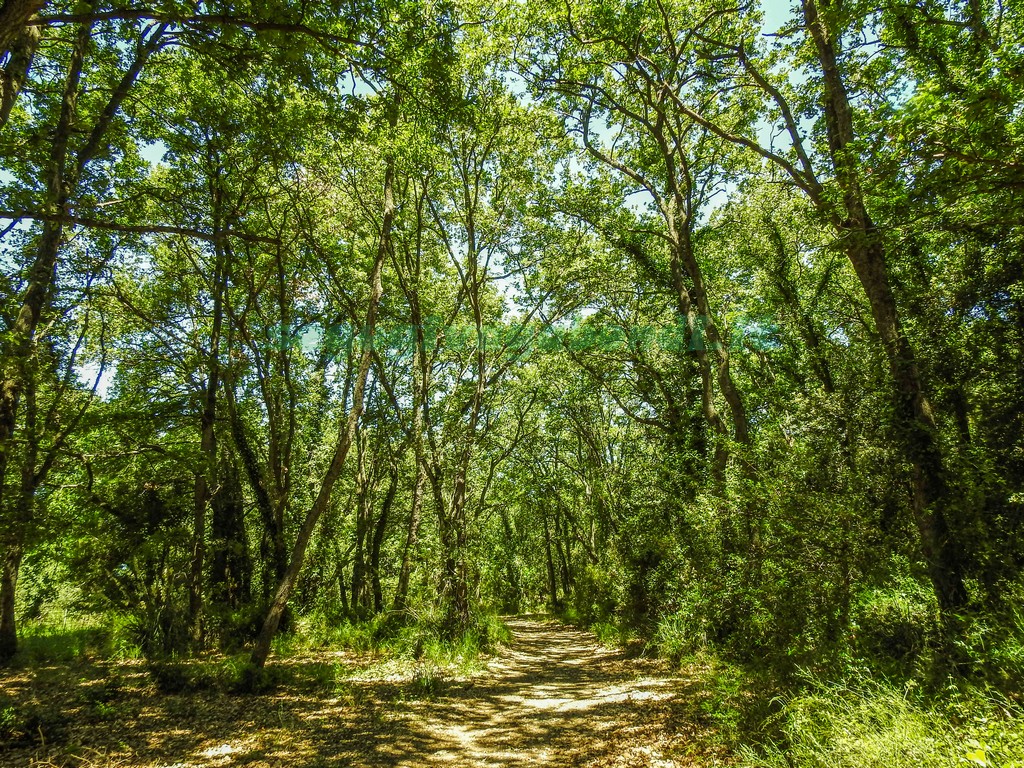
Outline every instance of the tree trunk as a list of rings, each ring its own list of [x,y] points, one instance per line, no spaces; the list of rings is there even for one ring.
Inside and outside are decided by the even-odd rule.
[[[320,485],[319,491],[298,532],[288,566],[269,609],[251,657],[251,664],[259,670],[263,667],[271,649],[271,644],[287,605],[289,596],[299,574],[308,544],[316,525],[329,503],[334,486],[343,469],[363,408],[364,391],[372,359],[372,343],[380,298],[383,291],[382,270],[385,257],[389,251],[391,230],[395,214],[394,185],[394,160],[389,158],[384,178],[384,204],[380,243],[370,278],[370,293],[366,324],[367,343],[361,352],[359,367],[352,395],[352,407],[340,434],[331,463]]]
[[[218,237],[215,241],[215,265],[213,277],[213,314],[207,361],[208,375],[200,421],[200,448],[204,466],[195,476],[194,497],[193,543],[189,579],[189,633],[191,642],[197,647],[203,642],[203,624],[204,570],[206,546],[206,525],[207,507],[217,475],[217,448],[215,426],[220,369],[220,346],[223,317],[223,298],[226,276],[226,252],[221,241]],[[222,231],[222,212],[223,194],[220,188],[220,179],[212,179],[213,192],[214,220],[213,228],[215,235]]]
[[[413,393],[413,422],[412,437],[416,466],[416,471],[408,525],[397,586],[392,610],[405,610],[422,513],[422,506],[427,478],[423,442],[425,397],[429,372],[425,354],[425,336],[419,309],[418,297],[410,290],[407,294],[410,301],[415,337],[415,346],[412,363]]]
[[[3,377],[0,383],[0,478],[5,477],[11,438],[15,432],[20,398],[25,384],[21,364],[31,353],[36,329],[53,282],[59,248],[63,234],[63,223],[58,219],[44,222],[35,257],[28,275],[28,285],[22,298],[22,304],[12,325],[6,334],[2,352]],[[64,213],[75,181],[67,176],[68,144],[75,127],[76,110],[84,58],[90,41],[91,25],[81,25],[73,46],[58,119],[54,130],[46,178],[46,205]],[[3,489],[0,482],[0,502]]]
[[[376,479],[369,476],[366,466],[366,452],[368,447],[357,430],[356,441],[357,458],[356,499],[356,511],[353,565],[351,587],[351,607],[354,617],[360,617],[368,606],[365,581],[366,567],[365,543],[373,507],[373,501]]]
[[[261,523],[260,546],[262,598],[264,608],[269,608],[273,586],[281,581],[287,566],[282,524],[283,514],[272,500],[262,471],[238,410],[232,382],[224,381],[224,397],[230,423],[232,439],[241,459],[248,483],[253,493]]]
[[[0,73],[0,131],[6,125],[18,96],[28,76],[41,36],[39,26],[30,26],[25,28],[10,45],[10,54],[7,64]]]
[[[383,611],[383,595],[380,576],[380,554],[387,529],[391,509],[396,495],[399,475],[397,465],[392,470],[389,486],[382,504],[381,511],[377,519],[372,538],[369,561],[371,588],[373,596],[373,606],[375,613]]]
[[[465,515],[466,500],[466,478],[462,467],[457,472],[451,502],[446,515],[442,511],[440,523],[441,528],[440,536],[445,555],[442,577],[441,594],[445,604],[445,616],[442,624],[449,636],[456,637],[469,626],[470,616],[468,570],[466,560],[467,535]]]
[[[846,252],[864,290],[887,357],[892,378],[896,425],[905,456],[912,467],[913,511],[919,534],[921,549],[947,630],[953,630],[955,618],[968,604],[958,549],[946,517],[949,500],[945,469],[932,410],[925,393],[913,348],[903,331],[888,272],[884,241],[868,213],[860,180],[858,158],[851,146],[855,139],[852,110],[839,68],[832,36],[826,24],[820,17],[815,0],[802,0],[805,25],[814,46],[824,79],[823,106],[831,160],[843,199],[845,218],[838,222]]]
[[[249,602],[251,595],[251,575],[252,569],[245,524],[245,509],[240,477],[236,465],[230,456],[225,456],[220,463],[219,491],[211,501],[211,537],[212,541],[211,566],[211,579],[213,601],[221,606],[236,609]]]
[[[545,547],[547,577],[552,608],[557,609],[560,605],[558,598],[556,573],[552,553],[551,537],[547,513],[542,511]]]
[[[393,611],[401,611],[405,609],[408,597],[409,584],[413,568],[413,558],[415,553],[422,514],[422,505],[427,475],[418,461],[410,510],[410,515],[405,542],[403,547],[401,565],[393,605]]]
[[[17,652],[17,636],[15,604],[17,582],[22,556],[22,550],[19,544],[11,544],[6,547],[3,555],[2,572],[0,572],[0,664],[7,661]]]

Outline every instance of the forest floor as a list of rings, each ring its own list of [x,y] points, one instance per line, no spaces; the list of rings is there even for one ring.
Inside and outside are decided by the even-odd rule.
[[[0,730],[8,720],[6,743],[0,738],[0,764],[7,766],[135,766],[150,768],[212,768],[220,766],[611,766],[622,768],[728,765],[731,761],[701,703],[708,697],[699,673],[671,672],[664,663],[601,646],[593,635],[541,617],[523,617],[507,621],[514,639],[476,672],[459,676],[443,668],[330,650],[270,660],[284,671],[274,689],[259,695],[237,695],[194,672],[180,681],[182,690],[172,693],[176,678],[151,674],[144,663],[77,662],[72,665],[0,670]]]

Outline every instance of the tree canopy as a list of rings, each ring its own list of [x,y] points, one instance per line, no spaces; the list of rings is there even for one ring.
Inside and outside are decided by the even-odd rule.
[[[861,655],[903,663],[925,654],[945,673],[1000,676],[1000,664],[983,651],[1011,631],[1024,587],[1024,238],[1019,207],[1024,168],[1024,9],[1014,3],[803,0],[791,4],[677,0],[286,2],[131,5],[6,0],[0,11],[0,559],[0,658],[14,656],[20,625],[64,612],[126,616],[141,652],[156,655],[241,643],[258,669],[297,617],[429,616],[448,637],[468,632],[486,611],[518,612],[546,605],[586,622],[614,618],[652,635],[768,663],[785,675]],[[922,618],[908,638],[902,611]]]

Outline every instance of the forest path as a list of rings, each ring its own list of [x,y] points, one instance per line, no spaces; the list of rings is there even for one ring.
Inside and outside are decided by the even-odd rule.
[[[223,657],[190,660],[171,667],[181,684],[157,686],[146,662],[79,661],[69,665],[41,664],[0,671],[0,714],[15,715],[23,725],[16,732],[0,718],[0,765],[16,768],[227,768],[398,768],[568,766],[631,768],[709,768],[730,763],[704,708],[709,706],[706,674],[696,667],[676,674],[659,660],[628,657],[624,652],[602,646],[593,635],[545,617],[518,617],[507,621],[514,639],[480,670],[467,677],[445,678],[445,670],[430,664],[326,648],[272,658],[270,668],[280,682],[262,695],[238,695],[217,681],[225,669]]]
[[[411,766],[653,766],[712,765],[706,753],[699,764],[686,756],[696,724],[676,706],[682,696],[689,716],[693,714],[690,682],[669,674],[663,663],[647,659],[627,659],[622,652],[601,646],[593,635],[549,619],[522,617],[507,622],[513,636],[512,644],[488,664],[486,672],[465,685],[453,686],[435,698],[410,703],[394,726],[396,739],[377,746],[377,756],[366,765]]]

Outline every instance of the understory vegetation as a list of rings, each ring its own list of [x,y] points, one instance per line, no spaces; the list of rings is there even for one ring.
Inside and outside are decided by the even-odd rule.
[[[423,0],[122,4],[33,0],[0,7],[0,661],[16,672],[124,663],[163,692],[267,693],[301,679],[344,693],[346,665],[374,665],[403,681],[400,695],[433,696],[446,676],[468,674],[512,639],[500,616],[548,611],[633,654],[659,654],[701,686],[700,710],[739,764],[769,767],[1024,766],[1024,13],[1019,2],[807,0],[726,3],[719,0]],[[31,744],[47,725],[0,690],[0,740]],[[82,712],[117,717],[118,686],[97,684]]]

